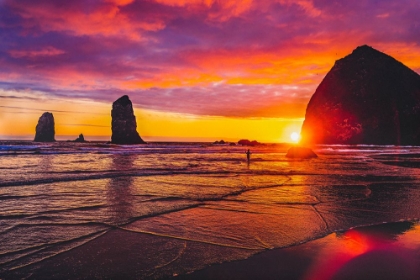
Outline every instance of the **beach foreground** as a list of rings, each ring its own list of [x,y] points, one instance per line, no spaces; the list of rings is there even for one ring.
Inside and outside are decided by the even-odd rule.
[[[419,273],[420,230],[418,220],[420,216],[420,151],[418,147],[368,146],[319,146],[315,150],[319,158],[308,160],[294,160],[285,158],[287,146],[269,145],[253,148],[251,162],[247,165],[244,147],[215,146],[199,144],[156,144],[134,147],[88,143],[84,144],[65,143],[39,144],[5,143],[0,148],[0,198],[2,205],[0,212],[0,279],[7,279],[294,279],[368,279],[378,275],[383,279],[410,279]]]
[[[356,228],[343,232],[334,233],[320,239],[292,247],[267,251],[252,257],[246,260],[217,265],[201,270],[191,274],[178,277],[175,279],[308,279],[417,279],[420,274],[420,223],[398,222],[372,226]]]
[[[322,238],[299,245],[280,249],[268,250],[244,260],[213,265],[207,268],[188,274],[169,276],[170,271],[177,271],[181,268],[192,268],[200,262],[207,263],[206,255],[210,250],[220,250],[209,244],[205,246],[190,241],[182,245],[183,241],[165,237],[160,237],[123,231],[118,229],[112,230],[97,239],[77,248],[58,255],[36,265],[36,269],[30,266],[17,272],[5,273],[4,278],[55,279],[138,279],[143,278],[204,279],[369,279],[417,279],[420,272],[420,224],[416,222],[397,222],[352,229],[347,231],[334,233]],[[182,256],[168,256],[166,252],[174,247],[185,250]],[[220,254],[238,254],[234,251],[227,249]],[[163,268],[159,274],[153,273],[156,268]]]

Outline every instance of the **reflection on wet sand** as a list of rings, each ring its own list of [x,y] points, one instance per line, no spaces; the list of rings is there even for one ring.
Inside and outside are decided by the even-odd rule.
[[[412,280],[417,279],[420,272],[420,224],[411,222],[399,222],[374,226],[355,228],[347,231],[331,234],[323,238],[300,245],[287,248],[270,250],[254,256],[246,260],[215,265],[188,275],[183,275],[175,279],[179,280],[203,280],[218,279],[222,280],[233,279],[249,280],[254,279],[294,279],[307,280],[380,279],[399,279]]]
[[[121,176],[109,179],[106,189],[106,195],[110,221],[111,224],[116,225],[129,221],[133,216],[133,205],[135,198],[132,192],[134,178],[131,176]],[[133,169],[133,164],[135,155],[130,155],[118,154],[113,156],[110,165],[110,170],[118,172],[125,171],[129,171]]]
[[[267,146],[255,150],[249,166],[246,162],[242,147],[225,148],[194,146],[180,147],[113,147],[106,150],[95,147],[83,146],[92,154],[82,153],[59,143],[45,155],[0,156],[0,175],[15,174],[0,184],[1,215],[0,234],[4,242],[0,247],[0,278],[95,278],[127,278],[136,279],[165,278],[197,271],[190,275],[202,275],[197,270],[219,263],[227,263],[222,267],[231,267],[238,263],[240,278],[227,271],[219,279],[241,279],[245,276],[268,279],[276,275],[288,275],[287,279],[300,279],[314,275],[330,278],[354,263],[359,264],[358,260],[390,246],[404,247],[411,242],[409,236],[420,236],[417,224],[399,224],[391,235],[387,226],[378,229],[393,238],[383,238],[374,236],[364,228],[348,229],[363,226],[403,220],[412,221],[420,216],[419,169],[384,164],[385,156],[378,160],[361,150],[329,147],[317,152],[319,158],[309,161],[290,161],[285,158],[285,149]],[[420,243],[417,238],[417,246],[405,255],[415,261],[419,259],[415,253]],[[381,147],[368,153],[394,149]],[[280,258],[276,268],[266,266],[276,262],[276,257]],[[254,272],[247,270],[247,257]],[[26,164],[22,167],[15,164],[16,159]],[[375,240],[389,240],[377,244]],[[325,265],[330,268],[317,271]]]
[[[326,237],[321,248],[314,260],[312,265],[308,270],[305,280],[326,279],[417,279],[420,272],[418,259],[420,256],[420,244],[414,240],[410,242],[401,243],[400,238],[405,237],[409,237],[414,233],[420,234],[420,225],[409,222],[399,222],[367,227],[356,228],[340,233]]]

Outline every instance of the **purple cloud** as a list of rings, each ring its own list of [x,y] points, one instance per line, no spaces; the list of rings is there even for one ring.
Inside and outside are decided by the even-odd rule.
[[[0,89],[16,90],[16,98],[22,89],[41,91],[48,95],[58,97],[80,97],[111,102],[123,94],[129,94],[137,106],[150,109],[193,114],[244,117],[303,117],[305,106],[317,85],[338,57],[348,53],[358,45],[368,44],[402,58],[416,70],[420,70],[420,18],[420,4],[413,0],[393,1],[360,1],[352,2],[316,0],[298,1],[284,0],[245,1],[240,5],[234,1],[190,1],[190,3],[164,0],[110,1],[5,0],[0,3]]]

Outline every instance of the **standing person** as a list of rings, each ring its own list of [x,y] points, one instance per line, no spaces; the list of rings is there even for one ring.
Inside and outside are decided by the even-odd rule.
[[[249,148],[246,153],[247,157],[247,161],[249,164],[250,160],[250,157],[251,153]]]

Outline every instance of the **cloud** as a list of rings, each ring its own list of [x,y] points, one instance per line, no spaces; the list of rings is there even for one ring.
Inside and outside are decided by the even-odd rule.
[[[215,116],[236,117],[266,117],[289,118],[296,118],[301,117],[305,110],[307,101],[312,93],[306,89],[298,87],[291,87],[267,85],[230,85],[222,83],[210,86],[182,87],[165,89],[159,88],[153,88],[145,90],[120,92],[121,93],[128,94],[137,108],[141,108],[197,115]]]
[[[134,2],[134,0],[106,0],[105,2],[113,3],[119,6],[125,6]]]
[[[65,53],[64,51],[57,49],[53,47],[46,47],[48,48],[37,50],[10,50],[9,53],[13,58],[21,58],[26,57],[33,58],[38,57],[55,56],[60,55]]]
[[[105,115],[109,115],[107,114],[103,114],[93,113],[86,111],[72,111],[60,110],[42,109],[37,109],[29,107],[22,107],[10,106],[6,106],[0,105],[0,108],[11,109],[17,109],[25,111],[39,111],[44,112],[61,113],[65,113],[84,114],[88,114]]]
[[[125,7],[134,1],[90,1],[88,2],[79,0],[67,1],[61,1],[41,0],[36,2],[28,0],[16,1],[9,1],[5,0],[6,6],[19,19],[18,24],[23,28],[34,33],[55,32],[64,32],[72,35],[81,36],[105,36],[128,37],[134,40],[141,40],[142,31],[149,31],[161,29],[163,26],[159,18],[148,17],[144,20],[139,21],[131,19],[128,13],[121,12]]]
[[[108,125],[109,126],[103,125],[86,124],[77,123],[71,124],[62,123],[59,125],[63,126],[67,126],[84,127],[94,127],[105,128],[109,128],[112,126]]]
[[[96,0],[88,1],[22,0],[18,1],[4,0],[0,4],[0,89],[16,91],[13,95],[28,97],[31,92],[42,92],[45,98],[79,98],[110,102],[124,94],[129,94],[139,108],[201,115],[245,117],[303,117],[305,105],[321,80],[333,65],[334,61],[346,55],[359,45],[368,44],[394,56],[413,69],[420,70],[420,22],[418,18],[420,7],[414,0],[390,1],[373,1],[279,0],[241,1],[225,0]]]

